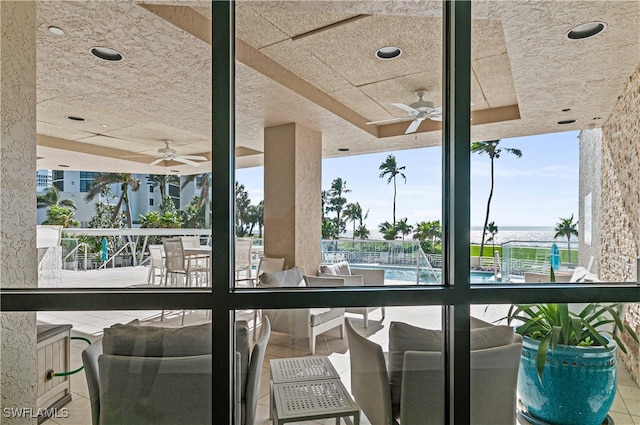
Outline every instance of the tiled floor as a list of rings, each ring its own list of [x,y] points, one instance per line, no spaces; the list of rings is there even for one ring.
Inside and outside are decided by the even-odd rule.
[[[158,322],[160,311],[110,311],[106,312],[60,312],[38,313],[38,321],[50,323],[69,323],[73,325],[73,334],[89,337],[93,340],[98,339],[103,328],[115,323],[125,323],[135,318]],[[388,342],[388,326],[391,321],[401,321],[429,328],[439,328],[441,316],[438,307],[416,307],[412,308],[387,308],[385,321],[380,322],[380,310],[373,311],[368,330],[363,328],[360,316],[355,316],[354,322],[361,332],[386,349]],[[256,417],[256,425],[269,425],[269,360],[275,358],[297,357],[309,355],[307,339],[291,339],[288,335],[272,332],[262,370],[259,405]],[[63,286],[127,286],[146,283],[146,267],[80,272],[67,272]],[[616,425],[640,425],[640,389],[633,381],[624,367],[620,363],[617,395],[610,414]],[[69,411],[69,417],[51,419],[44,424],[73,425],[91,425],[91,417],[88,391],[83,371],[71,376],[73,400],[67,407]],[[327,355],[340,375],[346,387],[350,388],[348,347],[345,339],[340,339],[339,332],[335,329],[317,337],[317,354]],[[503,317],[505,306],[475,306],[472,311],[473,315],[487,321],[493,321]],[[71,369],[81,366],[81,352],[86,346],[85,342],[73,340],[71,346]],[[208,320],[204,312],[193,312],[186,315],[186,324]],[[177,311],[169,321],[165,321],[166,325],[179,325],[180,315]],[[301,422],[301,424],[335,424],[334,419],[320,421]],[[252,312],[238,312],[238,318],[252,320]],[[370,424],[364,416],[361,423]]]

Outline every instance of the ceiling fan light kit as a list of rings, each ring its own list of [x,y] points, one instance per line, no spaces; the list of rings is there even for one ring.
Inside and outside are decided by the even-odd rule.
[[[413,120],[405,132],[405,134],[409,134],[415,132],[423,120],[428,119],[435,121],[442,121],[442,111],[440,107],[436,108],[433,102],[422,99],[427,93],[427,89],[418,89],[415,93],[419,100],[409,105],[401,103],[390,103],[394,106],[404,110],[409,114],[407,117],[395,118],[377,121],[368,122],[367,124],[378,124],[395,121],[404,121]]]

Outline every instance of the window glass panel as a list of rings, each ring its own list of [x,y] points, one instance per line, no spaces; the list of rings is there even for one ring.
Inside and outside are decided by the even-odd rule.
[[[346,410],[353,401],[360,408],[363,416],[360,423],[378,423],[387,415],[399,418],[397,406],[402,402],[409,406],[405,411],[406,422],[420,418],[418,424],[426,417],[443,418],[444,374],[441,367],[442,357],[441,307],[407,307],[370,308],[366,316],[363,308],[288,309],[255,311],[249,310],[237,311],[236,348],[241,355],[246,344],[244,334],[249,333],[249,346],[253,345],[251,337],[258,338],[256,344],[261,345],[261,340],[268,340],[264,359],[261,377],[247,375],[248,389],[255,378],[261,380],[255,419],[257,423],[269,422],[269,406],[275,406],[278,414],[283,414],[287,407],[287,400],[294,396],[302,397],[306,389],[322,387],[328,394],[343,391],[348,395],[343,400]],[[258,324],[257,336],[254,332],[253,324],[256,317]],[[407,360],[407,352],[411,352],[408,368],[403,365]],[[346,328],[343,335],[341,329],[343,322]],[[320,403],[319,398],[308,403]],[[271,333],[266,335],[267,323]]]
[[[472,268],[496,271],[503,282],[548,281],[545,277],[525,276],[528,272],[548,275],[552,266],[557,272],[557,280],[578,270],[590,273],[584,281],[635,281],[636,242],[638,231],[632,224],[638,221],[634,185],[638,156],[630,153],[636,144],[632,140],[637,131],[628,118],[637,105],[638,67],[640,60],[638,16],[640,12],[636,4],[624,2],[601,3],[595,15],[590,2],[567,3],[559,2],[541,9],[530,3],[505,2],[490,6],[487,2],[474,4],[472,26],[472,99],[471,214]],[[484,252],[480,259],[480,247],[484,242]]]
[[[137,423],[152,422],[162,413],[163,421],[199,423],[206,417],[211,424],[212,388],[211,370],[212,336],[209,310],[187,311],[182,311],[140,310],[135,311],[70,311],[15,313],[3,312],[3,333],[13,331],[26,335],[33,333],[34,338],[5,339],[4,344],[7,350],[3,357],[3,368],[22,371],[19,380],[31,375],[36,379],[37,404],[17,403],[23,393],[12,393],[19,390],[20,385],[9,385],[4,390],[3,417],[9,420],[19,417],[47,417],[53,422],[68,422],[89,424],[98,419],[92,415],[101,415],[104,420],[122,423],[133,421]],[[4,374],[3,379],[10,380],[10,374]]]
[[[291,2],[282,3],[247,2],[236,4],[236,113],[235,236],[254,238],[250,262],[245,254],[236,252],[237,287],[255,284],[261,257],[285,259],[284,270],[297,266],[303,275],[316,277],[322,265],[329,266],[345,260],[352,268],[388,268],[384,280],[364,279],[364,285],[436,285],[440,283],[442,240],[442,190],[441,107],[442,5],[438,2],[423,2],[406,8],[388,2],[383,11],[374,3],[362,3],[355,7],[336,2],[328,9],[319,3]],[[344,40],[351,46],[345,56]]]
[[[486,321],[482,328],[471,330],[471,390],[472,415],[476,412],[505,420],[513,415],[516,407],[519,423],[567,423],[593,420],[597,423],[629,423],[635,415],[634,405],[640,392],[637,382],[637,361],[634,355],[623,354],[621,346],[631,353],[637,351],[637,344],[628,330],[616,329],[612,313],[626,324],[633,318],[633,305],[611,303],[589,304],[555,304],[545,302],[528,305],[477,305],[472,307],[472,315]],[[571,318],[580,324],[581,334],[576,334],[571,327],[562,329],[556,349],[548,348],[545,360],[539,364],[537,358],[538,350],[553,325],[560,329],[563,318]],[[589,325],[595,328],[611,349],[605,349],[589,330]],[[474,342],[482,341],[487,347],[480,350],[474,350]],[[493,405],[493,412],[482,411],[482,405]],[[491,392],[486,391],[488,378],[493,383]],[[617,345],[611,335],[615,335],[622,343]],[[511,333],[513,340],[504,340]],[[566,392],[560,388],[572,388]],[[485,423],[478,415],[479,423]],[[495,402],[489,402],[494,396]]]

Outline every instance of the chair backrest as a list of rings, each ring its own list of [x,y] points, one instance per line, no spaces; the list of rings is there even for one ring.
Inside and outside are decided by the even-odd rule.
[[[471,352],[471,408],[472,424],[499,424],[512,425],[516,423],[517,379],[522,347],[521,341],[515,338],[515,343]],[[444,423],[444,373],[442,367],[442,352],[406,351],[404,355],[400,412],[402,425],[438,425]]]
[[[180,239],[181,239],[183,243],[183,247],[188,248],[198,248],[201,246],[200,242],[200,238],[197,236],[181,236]]]
[[[60,245],[61,241],[62,226],[58,225],[37,225],[36,240],[36,248],[43,248],[52,247]]]
[[[104,354],[98,358],[100,381],[100,425],[112,424],[127,425],[163,425],[213,423],[212,404],[212,354],[194,356],[174,357],[142,357]]]
[[[148,246],[151,259],[151,265],[156,268],[164,268],[164,249],[163,245],[150,245]]]
[[[235,270],[245,270],[251,267],[251,251],[253,242],[253,238],[235,238]]]
[[[345,321],[349,350],[351,373],[351,391],[357,403],[372,424],[393,425],[393,418],[389,380],[383,352],[381,347],[376,343],[369,341],[355,330],[349,317]]]
[[[249,367],[247,377],[246,391],[244,396],[245,400],[245,408],[243,425],[254,425],[256,412],[259,397],[260,381],[262,371],[262,367],[271,331],[270,321],[265,315],[262,320],[260,337],[254,346],[251,354]]]
[[[185,272],[185,264],[183,244],[181,239],[177,238],[167,238],[163,240],[163,244],[165,252],[165,267],[168,272]]]
[[[272,273],[284,270],[284,266],[285,258],[267,257],[261,257],[258,265],[257,272],[256,276],[260,276],[264,272]]]

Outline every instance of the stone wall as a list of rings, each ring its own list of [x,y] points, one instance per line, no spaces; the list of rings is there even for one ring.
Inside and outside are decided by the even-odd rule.
[[[636,258],[640,253],[640,119],[640,67],[630,78],[627,86],[614,110],[602,129],[603,139],[601,155],[602,167],[601,181],[602,183],[600,253],[600,276],[603,280],[618,282],[635,280]],[[640,347],[632,340],[625,338],[629,354],[621,356],[636,381],[640,383]],[[630,304],[624,318],[636,331],[640,331],[640,304]]]

